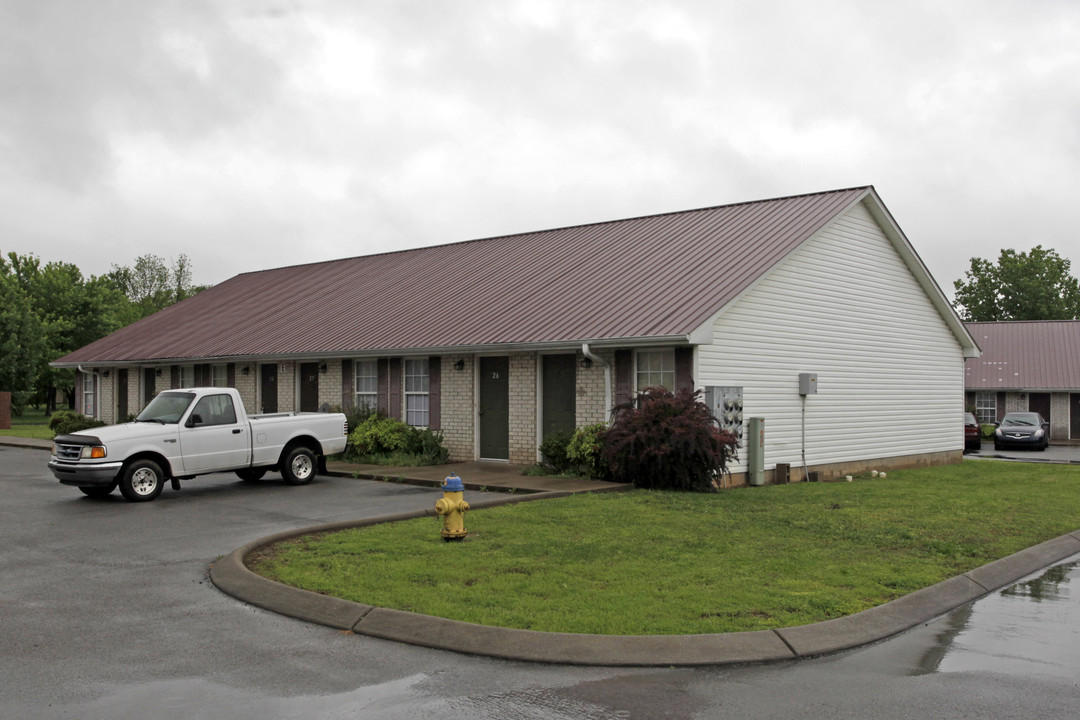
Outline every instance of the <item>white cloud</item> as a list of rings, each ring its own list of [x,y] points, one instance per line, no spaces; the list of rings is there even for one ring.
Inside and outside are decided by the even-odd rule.
[[[0,1],[6,21],[0,28],[0,225],[1,248],[74,263],[96,275],[147,252],[191,256],[197,282],[218,282],[236,273],[271,266],[873,182],[946,291],[974,256],[996,257],[1001,247],[1053,246],[1080,265],[1073,206],[1080,191],[1080,86],[1080,6],[1064,0],[881,4],[841,0],[829,2],[543,2],[539,0],[369,3],[248,0],[242,3]]]

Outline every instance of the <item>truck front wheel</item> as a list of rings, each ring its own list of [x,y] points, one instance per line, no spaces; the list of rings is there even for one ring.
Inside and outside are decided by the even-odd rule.
[[[281,474],[286,484],[293,485],[309,484],[316,474],[316,456],[308,447],[298,446],[287,451],[281,464]]]
[[[236,471],[236,475],[244,482],[255,482],[261,479],[266,473],[266,468],[244,468]]]
[[[156,462],[146,459],[134,461],[123,470],[119,484],[121,494],[130,502],[144,502],[154,500],[162,491],[165,478],[162,469]]]
[[[79,486],[79,490],[85,495],[92,498],[97,499],[105,498],[116,488],[118,483],[114,481],[110,485],[100,486]]]

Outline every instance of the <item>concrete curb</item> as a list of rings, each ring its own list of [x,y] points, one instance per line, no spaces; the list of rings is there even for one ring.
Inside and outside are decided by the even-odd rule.
[[[363,635],[428,647],[513,660],[580,665],[625,666],[680,666],[767,663],[819,656],[877,642],[940,616],[1037,571],[1080,553],[1080,531],[1063,535],[893,601],[852,615],[809,625],[771,630],[722,634],[617,636],[543,632],[484,626],[351,602],[282,585],[249,571],[244,560],[262,548],[293,537],[433,515],[433,511],[424,511],[300,529],[269,536],[245,545],[214,563],[209,576],[216,587],[241,601],[288,616]],[[476,503],[474,509],[559,496],[569,493],[540,493]]]

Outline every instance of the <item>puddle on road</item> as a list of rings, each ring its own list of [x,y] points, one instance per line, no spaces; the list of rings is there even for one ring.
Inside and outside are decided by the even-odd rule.
[[[932,648],[923,655],[916,674],[972,672],[1029,676],[1036,675],[1075,680],[1080,660],[1080,555],[950,613],[942,621],[944,626]]]

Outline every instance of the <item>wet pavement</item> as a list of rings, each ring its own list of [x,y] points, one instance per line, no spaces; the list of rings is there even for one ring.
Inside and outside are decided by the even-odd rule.
[[[254,485],[215,475],[146,504],[92,500],[58,484],[47,471],[42,451],[0,447],[0,604],[6,611],[0,627],[0,718],[108,718],[148,716],[159,718],[596,718],[1075,718],[1080,696],[1076,668],[1080,668],[1080,555],[885,642],[823,658],[763,666],[641,669],[541,665],[468,656],[354,635],[290,619],[236,601],[213,588],[205,575],[212,562],[245,542],[293,527],[428,508],[439,495],[430,489],[344,478],[320,479],[308,486],[288,487],[275,480]]]
[[[992,441],[984,441],[979,451],[965,452],[965,457],[972,458],[992,458],[1025,462],[1045,463],[1080,464],[1080,444],[1053,444],[1044,450],[1011,447],[996,451]]]

